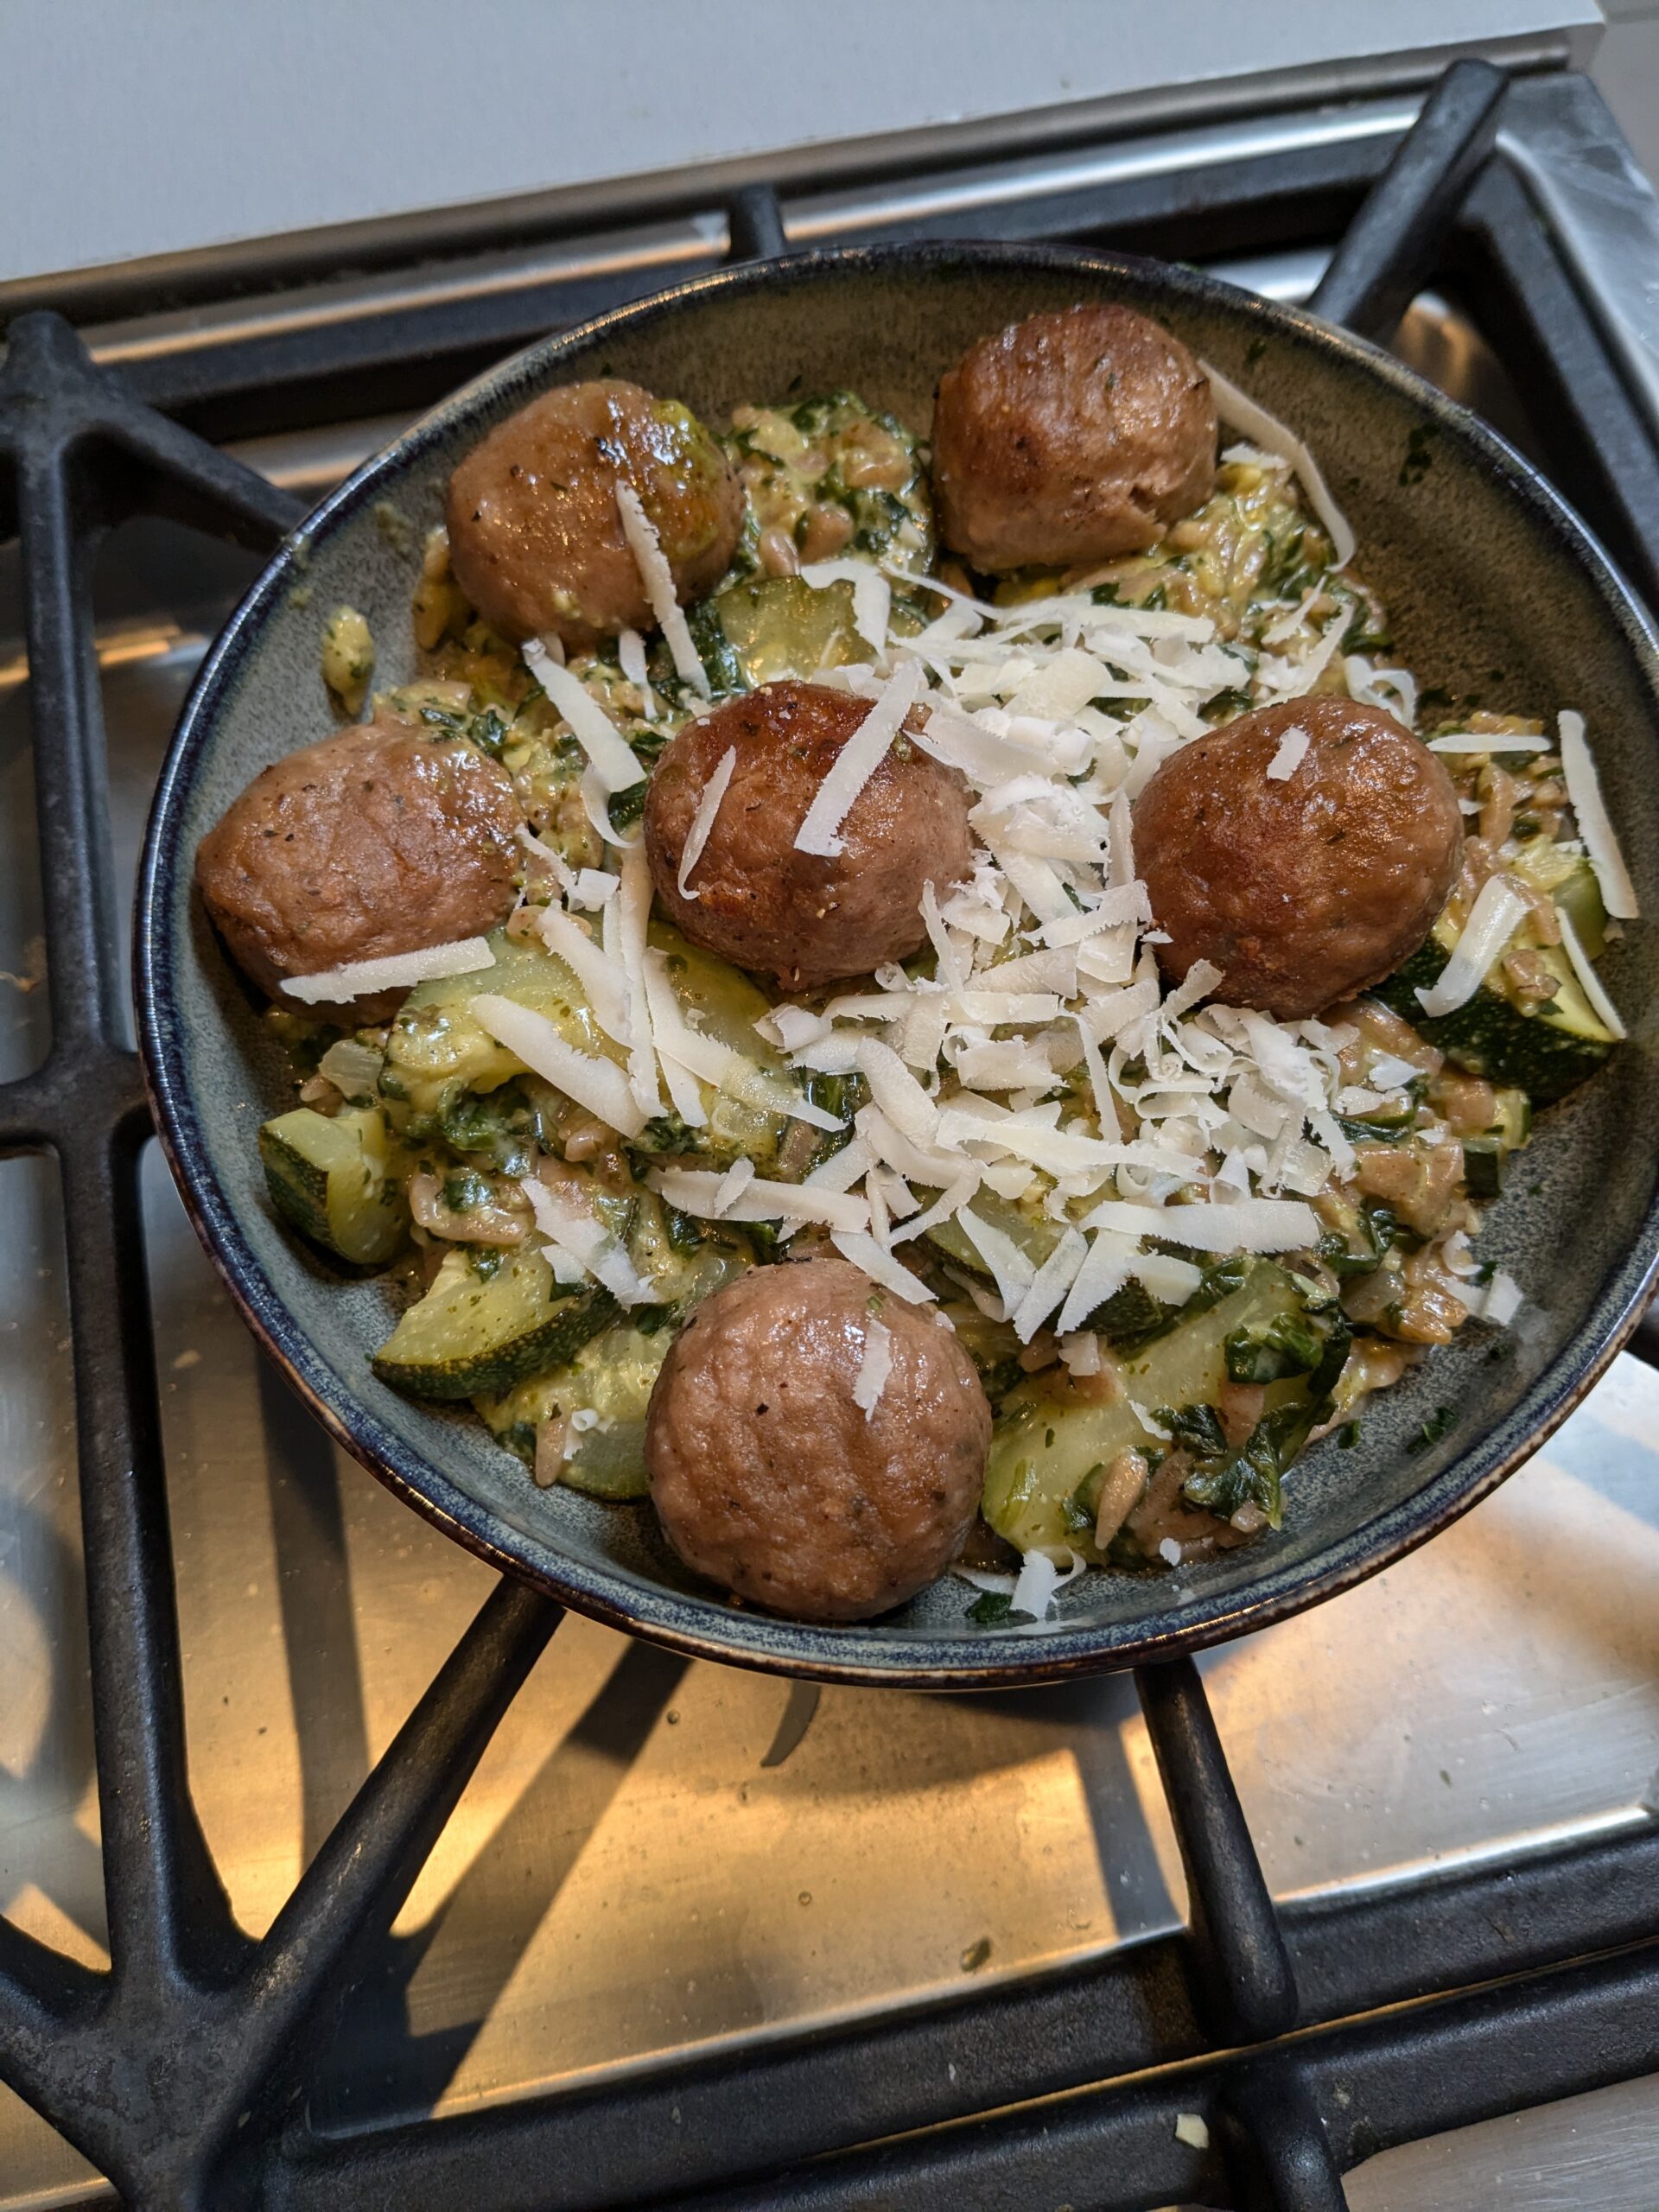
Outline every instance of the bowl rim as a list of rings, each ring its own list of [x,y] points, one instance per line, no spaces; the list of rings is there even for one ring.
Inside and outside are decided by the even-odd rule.
[[[184,1031],[173,988],[182,813],[224,704],[279,596],[299,580],[311,545],[346,522],[435,440],[508,389],[556,372],[563,359],[610,331],[824,276],[893,273],[930,277],[957,269],[1057,270],[1128,280],[1297,340],[1347,372],[1376,378],[1432,416],[1550,533],[1584,575],[1659,696],[1659,632],[1594,536],[1546,480],[1497,433],[1382,348],[1289,305],[1261,298],[1206,273],[1136,256],[1065,245],[926,243],[821,248],[711,271],[579,322],[497,363],[448,395],[333,489],[277,546],[210,648],[192,684],[158,778],[140,858],[132,972],[140,1059],[156,1132],[193,1225],[245,1324],[330,1437],[434,1526],[474,1554],[588,1617],[690,1657],[830,1682],[950,1691],[1031,1686],[1174,1658],[1294,1616],[1382,1570],[1468,1511],[1531,1456],[1586,1395],[1636,1327],[1659,1271],[1659,1187],[1630,1249],[1608,1269],[1583,1322],[1509,1413],[1414,1491],[1296,1566],[1272,1565],[1248,1591],[1206,1595],[1200,1589],[1135,1623],[1051,1623],[947,1637],[884,1630],[881,1621],[830,1626],[772,1618],[593,1564],[514,1529],[386,1427],[324,1358],[261,1265],[216,1174],[191,1092]]]

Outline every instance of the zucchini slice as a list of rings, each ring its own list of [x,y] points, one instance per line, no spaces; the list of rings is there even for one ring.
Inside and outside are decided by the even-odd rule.
[[[477,1397],[476,1408],[495,1437],[533,1459],[536,1433],[544,1421],[574,1414],[592,1414],[594,1424],[573,1430],[559,1480],[588,1495],[613,1501],[644,1497],[650,1488],[645,1458],[646,1413],[652,1390],[674,1336],[671,1325],[645,1332],[626,1317],[607,1326],[568,1362],[550,1373],[533,1376],[506,1394]]]
[[[421,984],[409,994],[391,1030],[380,1089],[412,1135],[435,1124],[451,1135],[450,1123],[469,1117],[468,1101],[500,1090],[524,1071],[518,1058],[492,1038],[470,1012],[470,1001],[483,990],[498,994],[549,1018],[567,1044],[587,1053],[626,1065],[626,1052],[599,1027],[575,973],[538,942],[511,939],[499,929],[488,939],[496,957],[493,968]],[[800,1090],[800,1077],[756,1033],[753,1024],[770,1011],[770,1002],[758,987],[730,963],[691,944],[672,925],[653,921],[649,942],[666,956],[671,982],[690,1025],[740,1055],[749,1079],[763,1078],[774,1095]],[[647,1125],[640,1147],[695,1154],[723,1166],[747,1156],[765,1177],[790,1122],[782,1114],[766,1110],[765,1089],[741,1097],[702,1084],[699,1090],[707,1122],[690,1129],[671,1115]]]
[[[1109,1395],[1094,1378],[1077,1382],[1061,1367],[1028,1377],[1004,1402],[993,1435],[982,1510],[991,1528],[1020,1548],[1071,1545],[1096,1564],[1103,1564],[1087,1526],[1076,1524],[1076,1507],[1092,1519],[1099,1477],[1124,1449],[1155,1450],[1160,1443],[1143,1428],[1135,1409],[1213,1405],[1228,1378],[1227,1338],[1244,1331],[1253,1337],[1272,1334],[1274,1325],[1301,1322],[1306,1305],[1287,1270],[1271,1262],[1257,1261],[1239,1288],[1135,1351],[1116,1356],[1122,1387]],[[1270,1409],[1306,1395],[1308,1378],[1300,1376],[1269,1384],[1266,1403]]]
[[[1373,993],[1457,1066],[1502,1087],[1519,1088],[1537,1105],[1551,1103],[1597,1071],[1617,1040],[1592,1009],[1564,950],[1558,946],[1540,948],[1538,957],[1560,986],[1553,998],[1541,1004],[1524,1002],[1511,994],[1500,963],[1495,964],[1471,1000],[1448,1015],[1426,1017],[1416,994],[1437,981],[1456,942],[1456,931],[1442,914],[1421,950]],[[1559,844],[1541,838],[1522,848],[1515,871],[1535,889],[1545,891],[1566,913],[1591,957],[1605,944],[1605,917],[1593,871],[1581,854],[1564,853]]]
[[[509,1251],[486,1273],[480,1272],[479,1255],[460,1246],[446,1256],[427,1295],[407,1311],[371,1363],[380,1380],[416,1395],[448,1400],[506,1391],[537,1370],[569,1361],[584,1344],[613,1319],[618,1309],[611,1294],[594,1285],[570,1291],[558,1284],[542,1251],[524,1246]]]
[[[1501,1086],[1522,1089],[1536,1105],[1548,1104],[1586,1079],[1603,1064],[1617,1040],[1594,1014],[1560,948],[1543,948],[1538,955],[1560,984],[1554,998],[1530,1010],[1505,995],[1495,969],[1469,1001],[1448,1015],[1426,1017],[1416,992],[1431,987],[1446,966],[1454,934],[1437,929],[1416,955],[1373,992],[1457,1066]]]
[[[677,1250],[669,1236],[660,1200],[643,1191],[629,1241],[629,1257],[671,1304],[622,1316],[604,1328],[563,1364],[533,1375],[509,1392],[476,1396],[475,1408],[498,1440],[533,1463],[537,1430],[544,1420],[575,1414],[593,1414],[594,1421],[572,1431],[560,1480],[589,1495],[611,1500],[640,1497],[649,1490],[645,1455],[646,1415],[652,1389],[679,1325],[696,1303],[744,1270],[748,1262],[737,1248],[704,1242],[690,1254]]]
[[[598,1027],[574,972],[538,943],[513,939],[499,928],[488,937],[496,963],[489,969],[417,984],[404,1002],[391,1029],[380,1088],[386,1096],[406,1103],[416,1116],[435,1116],[465,1091],[488,1093],[522,1071],[518,1060],[493,1039],[471,1014],[468,1002],[481,992],[497,993],[550,1018],[566,1043],[588,1053],[623,1060],[626,1056]]]
[[[753,688],[785,676],[810,677],[822,670],[872,659],[872,648],[856,632],[851,585],[842,581],[819,590],[794,576],[754,580],[733,585],[709,602],[705,616],[715,623],[735,662],[734,673],[744,687]]]
[[[397,1157],[384,1118],[377,1108],[347,1109],[331,1118],[303,1106],[268,1121],[259,1131],[259,1150],[270,1198],[277,1211],[306,1237],[355,1266],[377,1266],[392,1258],[405,1241],[409,1218],[404,1191],[396,1178]]]
[[[971,1210],[989,1226],[1003,1233],[1039,1268],[1057,1247],[1066,1226],[1040,1214],[1027,1214],[1014,1203],[1002,1198],[988,1187],[982,1187],[971,1201]],[[923,1233],[928,1242],[959,1265],[988,1279],[991,1272],[977,1248],[955,1217],[950,1217]]]

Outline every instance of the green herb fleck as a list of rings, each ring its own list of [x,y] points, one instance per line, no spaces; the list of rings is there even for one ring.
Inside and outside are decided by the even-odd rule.
[[[1459,1416],[1456,1408],[1449,1405],[1442,1405],[1425,1421],[1406,1444],[1407,1452],[1414,1455],[1427,1451],[1445,1436],[1456,1426]]]
[[[966,1609],[966,1618],[978,1625],[992,1625],[1002,1624],[1008,1619],[1012,1611],[1012,1598],[1010,1593],[995,1591],[987,1591],[981,1593]]]

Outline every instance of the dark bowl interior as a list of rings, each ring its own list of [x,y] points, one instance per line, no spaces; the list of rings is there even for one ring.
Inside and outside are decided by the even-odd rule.
[[[378,647],[378,684],[416,673],[408,609],[422,544],[453,466],[482,432],[546,385],[603,372],[632,378],[719,420],[741,402],[849,386],[925,432],[937,377],[970,340],[1033,310],[1090,298],[1120,299],[1154,315],[1307,437],[1359,532],[1361,567],[1393,609],[1398,659],[1456,697],[1535,714],[1581,709],[1645,910],[1659,912],[1659,654],[1651,629],[1581,525],[1497,438],[1377,350],[1190,271],[1058,249],[903,249],[806,257],[716,276],[626,309],[521,354],[458,394],[339,488],[273,560],[212,652],[185,711],[159,787],[143,873],[137,947],[143,1046],[165,1144],[200,1231],[247,1318],[301,1392],[345,1446],[451,1535],[587,1611],[679,1648],[757,1666],[837,1677],[963,1687],[1112,1667],[1227,1637],[1344,1587],[1419,1541],[1503,1478],[1580,1396],[1638,1309],[1656,1255],[1655,939],[1637,924],[1604,963],[1633,1038],[1591,1085],[1544,1116],[1479,1248],[1517,1275],[1529,1300],[1509,1341],[1476,1327],[1368,1408],[1359,1448],[1317,1447],[1292,1476],[1284,1532],[1211,1565],[1166,1576],[1091,1575],[1068,1590],[1047,1624],[986,1631],[963,1618],[969,1592],[951,1579],[876,1624],[825,1630],[736,1609],[688,1577],[662,1544],[648,1507],[604,1507],[562,1487],[543,1492],[474,1420],[406,1401],[374,1380],[366,1357],[387,1332],[389,1300],[377,1282],[344,1281],[282,1228],[267,1208],[254,1141],[260,1121],[291,1098],[283,1064],[191,893],[197,841],[259,768],[332,728],[317,667],[322,621],[343,601],[366,613]],[[1427,1451],[1405,1448],[1431,1411],[1452,1407],[1457,1426]],[[1411,438],[1428,466],[1402,470]]]

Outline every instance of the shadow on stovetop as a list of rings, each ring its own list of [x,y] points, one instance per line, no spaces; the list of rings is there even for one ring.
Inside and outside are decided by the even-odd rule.
[[[359,2120],[363,2104],[381,2117],[386,2074],[394,2072],[399,2107],[429,2111],[454,2080],[498,1997],[518,1969],[527,1946],[679,1687],[690,1662],[648,1645],[634,1643],[623,1649],[616,1665],[575,1726],[550,1751],[443,1902],[417,1930],[392,1937],[345,2005],[337,2029],[313,2076],[309,2118],[321,2129],[349,2127]],[[411,2027],[410,1987],[417,1973],[442,1967],[445,1956],[465,1960],[468,2017],[420,2033]],[[536,1879],[524,1880],[526,1856],[535,1859]]]

